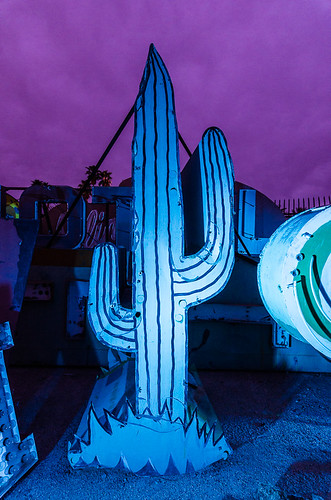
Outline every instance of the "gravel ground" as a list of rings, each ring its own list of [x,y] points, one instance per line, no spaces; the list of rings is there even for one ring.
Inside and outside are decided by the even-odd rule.
[[[21,436],[25,437],[30,432],[34,432],[40,462],[5,495],[5,500],[42,499],[122,499],[147,500],[151,499],[236,500],[310,500],[331,499],[330,490],[330,376],[323,374],[308,374],[265,372],[199,372],[205,389],[223,426],[226,436],[234,451],[227,461],[218,462],[202,471],[181,476],[147,477],[111,470],[89,470],[75,471],[70,468],[66,455],[68,444],[77,428],[98,371],[93,369],[45,368],[9,368],[8,373],[15,405]]]

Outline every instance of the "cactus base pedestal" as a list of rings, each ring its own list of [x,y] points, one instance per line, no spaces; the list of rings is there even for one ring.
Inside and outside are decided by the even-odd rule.
[[[95,467],[120,469],[138,474],[159,475],[171,475],[197,471],[221,459],[226,459],[232,451],[222,432],[220,424],[196,375],[190,374],[188,402],[184,420],[171,415],[166,404],[160,415],[153,416],[147,407],[143,415],[137,415],[134,406],[134,385],[132,375],[134,371],[134,363],[129,362],[97,381],[86,410],[74,440],[69,446],[68,456],[71,466],[75,469]]]

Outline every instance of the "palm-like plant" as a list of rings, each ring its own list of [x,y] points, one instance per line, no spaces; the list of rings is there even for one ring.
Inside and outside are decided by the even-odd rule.
[[[31,186],[37,185],[46,187],[50,185],[46,182],[42,181],[38,179],[34,179],[31,183]]]
[[[83,197],[86,202],[90,197],[92,193],[92,189],[91,185],[87,185],[85,188],[83,194],[82,192],[82,197]],[[78,185],[78,189],[80,190],[83,186],[85,181],[81,181]]]
[[[86,175],[86,179],[81,181],[82,182],[78,185],[78,189],[81,189],[88,179],[88,183],[85,186],[84,191],[82,195],[86,202],[90,197],[92,193],[92,186],[97,184],[100,186],[110,186],[112,181],[112,175],[109,171],[105,170],[101,171],[97,171],[94,175],[95,165],[90,165],[85,168]]]
[[[106,170],[102,170],[104,171],[99,171],[97,175],[98,185],[101,186],[109,187],[111,185],[112,181],[112,176],[110,172]]]

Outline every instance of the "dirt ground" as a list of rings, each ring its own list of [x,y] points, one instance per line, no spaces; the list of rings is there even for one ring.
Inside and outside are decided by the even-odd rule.
[[[200,377],[233,451],[227,461],[218,462],[199,472],[178,476],[156,477],[141,476],[113,470],[72,470],[67,459],[67,446],[76,430],[98,373],[98,369],[56,368],[15,368],[7,369],[15,406],[21,438],[34,432],[39,458],[39,462],[4,496],[6,500],[91,499],[178,500],[282,500],[310,500],[331,499],[330,486],[331,469],[330,452],[330,376],[323,374],[308,374],[269,372],[199,372]]]

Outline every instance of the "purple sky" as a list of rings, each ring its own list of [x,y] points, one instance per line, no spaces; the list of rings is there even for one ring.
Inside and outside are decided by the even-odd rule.
[[[195,149],[205,129],[210,126],[219,126],[226,135],[233,160],[236,179],[251,185],[272,198],[330,194],[331,179],[330,101],[331,63],[331,4],[329,0],[178,0],[174,1],[148,0],[1,0],[0,7],[1,122],[0,143],[1,158],[0,183],[6,186],[30,185],[32,179],[38,178],[53,184],[76,186],[84,176],[84,166],[95,164],[135,100],[150,44],[154,43],[168,68],[174,85],[179,130],[191,149]],[[131,173],[132,120],[101,168],[112,170],[114,186]],[[181,149],[181,163],[185,164],[187,157]]]

